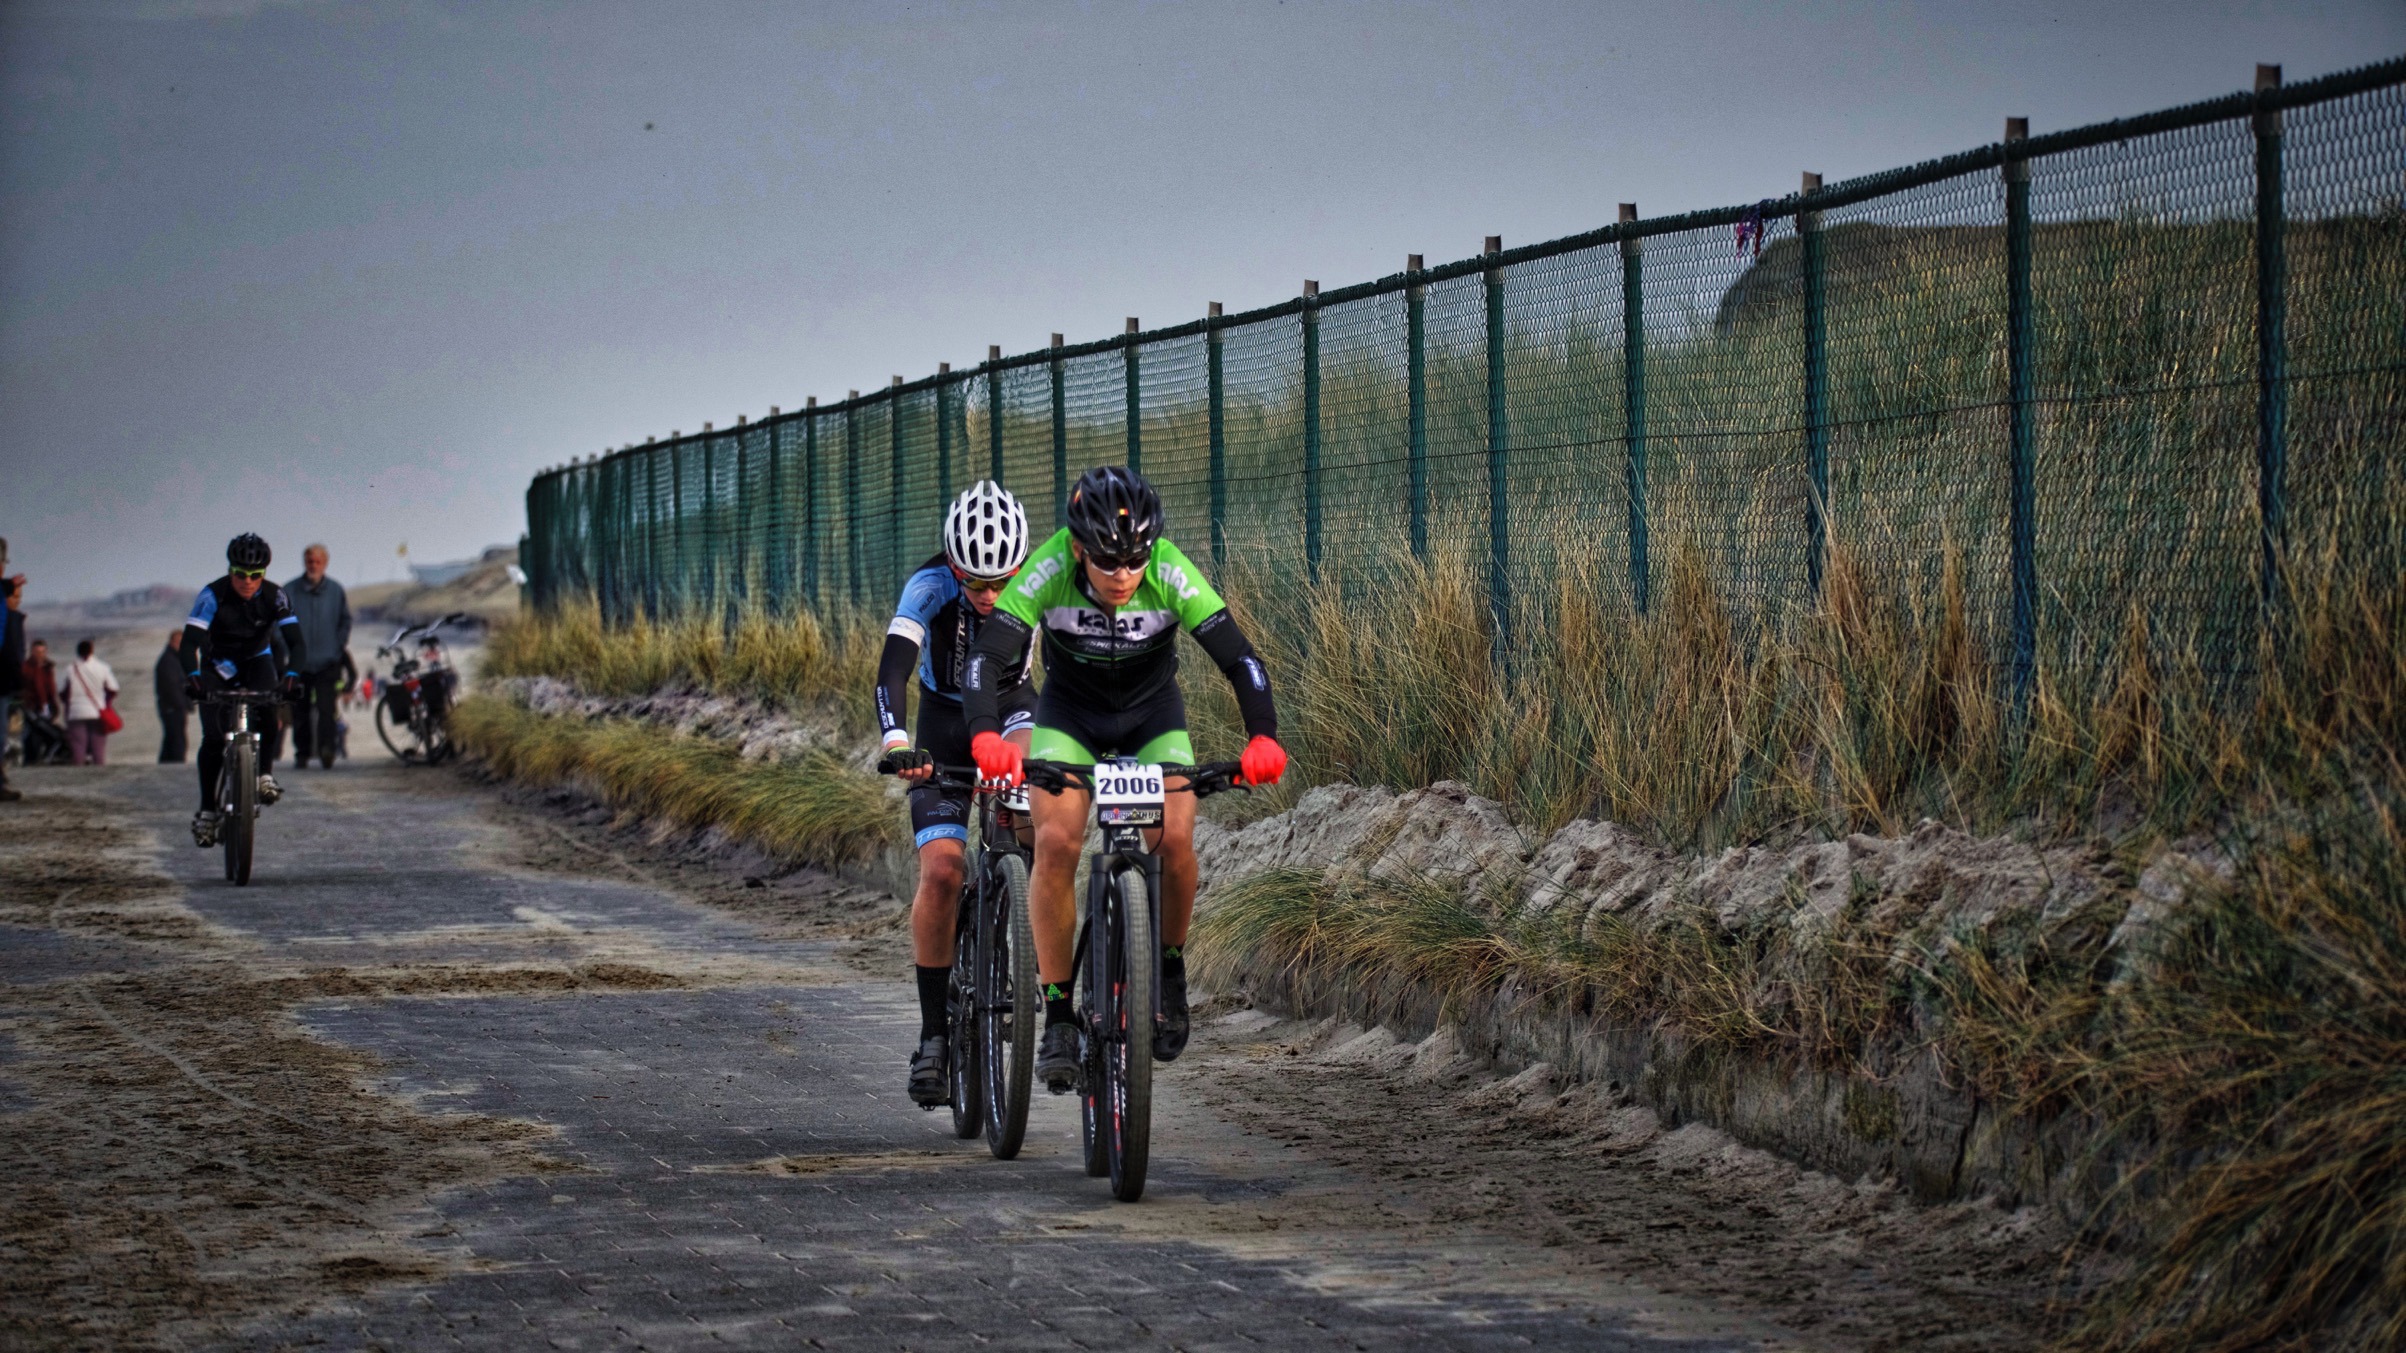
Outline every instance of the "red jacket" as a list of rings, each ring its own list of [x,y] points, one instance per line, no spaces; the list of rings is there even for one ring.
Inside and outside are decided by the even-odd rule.
[[[59,705],[55,663],[50,661],[37,662],[27,658],[22,667],[24,683],[18,698],[26,707],[45,717],[56,718]]]

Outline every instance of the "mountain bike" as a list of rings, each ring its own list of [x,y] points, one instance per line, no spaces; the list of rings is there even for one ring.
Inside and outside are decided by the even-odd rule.
[[[250,711],[255,707],[272,710],[284,700],[279,693],[230,688],[204,693],[202,702],[224,708],[225,757],[213,797],[220,815],[216,829],[216,842],[223,851],[226,880],[238,886],[248,885],[252,870],[254,831],[259,808],[260,738],[251,725]]]
[[[1160,1024],[1160,861],[1145,836],[1163,825],[1167,793],[1192,792],[1201,798],[1241,786],[1237,761],[1192,766],[1144,764],[1123,757],[1086,767],[1033,759],[1024,764],[1028,784],[1055,793],[1070,788],[1090,790],[1103,841],[1088,861],[1086,897],[1073,959],[1084,1048],[1081,1124],[1087,1174],[1110,1177],[1114,1198],[1132,1203],[1142,1196],[1149,1160],[1153,1041]],[[1184,777],[1184,786],[1166,787],[1170,777]]]
[[[378,659],[392,658],[394,664],[375,703],[375,722],[380,740],[406,765],[437,765],[453,753],[447,719],[458,680],[438,632],[468,620],[466,613],[451,613],[427,625],[402,627],[375,652]]]
[[[1014,1159],[1024,1143],[1039,1017],[1020,1018],[1020,993],[1029,993],[1029,1011],[1042,1011],[1027,897],[1031,846],[1025,789],[1007,790],[981,783],[976,767],[938,765],[926,784],[939,789],[966,790],[974,796],[979,835],[957,909],[954,957],[947,1006],[950,1102],[956,1136],[965,1139],[983,1134],[995,1159]],[[897,766],[890,757],[879,762],[880,773],[895,773]]]

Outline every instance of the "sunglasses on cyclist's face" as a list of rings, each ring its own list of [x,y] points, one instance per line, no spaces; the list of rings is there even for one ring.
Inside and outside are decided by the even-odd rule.
[[[255,569],[233,568],[229,571],[233,577],[242,579],[257,580],[264,579],[267,571],[265,568]]]
[[[1099,554],[1090,554],[1086,557],[1088,563],[1102,573],[1116,575],[1140,572],[1149,564],[1149,552],[1128,556],[1111,556]]]
[[[990,579],[979,578],[963,572],[956,567],[954,571],[957,580],[964,590],[982,594],[997,595],[1007,587],[1017,572],[998,578]]]

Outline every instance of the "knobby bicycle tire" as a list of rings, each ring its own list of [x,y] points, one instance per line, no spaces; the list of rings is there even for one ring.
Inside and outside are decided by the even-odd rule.
[[[1136,1202],[1144,1192],[1149,1156],[1151,1092],[1153,1061],[1155,941],[1149,890],[1142,869],[1123,865],[1113,870],[1112,883],[1117,896],[1117,942],[1109,946],[1118,981],[1118,998],[1113,1002],[1117,1036],[1106,1042],[1104,1061],[1110,1174],[1114,1198],[1124,1202]]]
[[[254,831],[257,808],[257,783],[256,744],[246,738],[237,740],[228,750],[223,774],[230,778],[220,825],[226,879],[237,886],[246,886],[252,874]]]
[[[984,1128],[983,1078],[978,1065],[979,1041],[977,1028],[979,997],[976,928],[976,888],[974,884],[963,887],[956,919],[953,961],[947,988],[947,1085],[955,1136],[963,1140],[978,1137]]]
[[[986,1135],[991,1155],[1000,1160],[1014,1159],[1023,1145],[1032,1089],[1032,1068],[1042,1006],[1028,898],[1028,873],[1025,858],[1014,852],[1002,855],[991,870],[979,906],[979,955],[981,1064],[986,1076]]]

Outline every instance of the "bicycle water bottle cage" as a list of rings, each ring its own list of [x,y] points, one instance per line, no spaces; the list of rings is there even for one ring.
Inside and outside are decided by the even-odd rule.
[[[1144,764],[1125,757],[1097,763],[1092,771],[1098,819],[1104,826],[1141,827],[1160,826],[1163,820],[1165,797],[1163,770],[1159,764]]]

